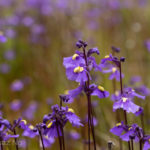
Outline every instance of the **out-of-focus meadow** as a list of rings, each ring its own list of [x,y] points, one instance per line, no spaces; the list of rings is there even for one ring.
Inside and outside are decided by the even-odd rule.
[[[75,44],[78,39],[82,39],[88,42],[89,47],[98,47],[101,55],[96,57],[98,63],[106,55],[111,53],[111,46],[115,46],[121,48],[121,52],[117,55],[127,58],[123,66],[123,72],[125,76],[122,83],[128,84],[131,77],[136,76],[141,76],[141,83],[150,88],[150,43],[148,47],[150,35],[150,4],[148,0],[62,0],[0,0],[0,31],[3,32],[7,39],[6,43],[0,43],[0,95],[1,111],[3,115],[12,121],[20,116],[22,116],[33,124],[42,120],[44,114],[49,112],[52,104],[60,103],[58,95],[64,93],[64,90],[76,88],[77,84],[67,79],[63,65],[63,57],[67,57],[72,55],[76,49]],[[93,98],[93,102],[98,103],[98,104],[95,108],[95,113],[98,120],[98,123],[96,127],[96,135],[99,147],[106,148],[109,140],[114,142],[117,150],[118,144],[117,138],[108,131],[116,124],[115,115],[112,109],[112,102],[110,98],[104,99]],[[84,97],[76,100],[71,104],[69,106],[73,107],[81,119],[85,119],[86,107],[86,101]],[[108,75],[100,73],[96,73],[97,82],[105,87],[105,89],[112,93],[112,81],[108,79]],[[67,125],[65,134],[68,149],[82,149],[82,140],[80,139],[76,141],[68,139],[69,131]],[[147,118],[150,118],[149,105],[150,107],[149,96],[146,100],[141,102],[141,104],[145,110],[145,115],[146,131],[150,132],[149,126],[150,120]],[[129,121],[131,123],[133,119],[140,123],[139,119],[130,114]],[[13,110],[13,105],[21,105],[17,110]],[[57,149],[57,141],[52,147],[52,149]],[[76,130],[80,133],[80,129]]]

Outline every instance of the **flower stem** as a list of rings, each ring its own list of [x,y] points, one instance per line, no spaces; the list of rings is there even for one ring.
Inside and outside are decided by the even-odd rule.
[[[18,143],[18,141],[16,137],[15,140],[16,150],[19,150]],[[14,135],[16,135],[16,131],[14,127]]]
[[[144,119],[144,113],[143,113],[140,115],[141,119],[141,125],[143,130],[143,134],[145,134],[145,130]]]
[[[90,137],[90,128],[91,128],[93,140],[94,146],[94,150],[96,150],[96,141],[94,128],[93,121],[93,113],[91,101],[90,88],[89,90],[90,82],[90,78],[88,73],[87,72],[87,77],[88,79],[86,83],[87,93],[86,92],[88,104],[88,136],[89,150],[90,150],[90,142],[91,144]],[[85,62],[87,71],[89,72],[88,66],[88,62],[86,52],[85,47],[83,47],[83,50]]]
[[[42,144],[42,149],[45,150],[43,139],[43,138],[40,128],[38,128],[39,133]]]
[[[131,146],[132,150],[134,150],[133,139],[131,139]]]
[[[3,150],[3,143],[4,142],[0,141],[1,150]]]
[[[120,60],[119,65],[120,79],[120,84],[121,96],[123,93],[123,89],[122,76],[122,72],[121,61]],[[125,110],[124,111],[124,115],[125,125],[129,124],[128,123],[127,118],[127,114]],[[129,141],[128,144],[128,149],[131,150],[130,143]]]
[[[112,142],[108,142],[108,150],[112,150]]]
[[[60,150],[62,150],[62,144],[61,137],[59,131],[58,125],[58,121],[56,119],[56,126],[58,137]]]

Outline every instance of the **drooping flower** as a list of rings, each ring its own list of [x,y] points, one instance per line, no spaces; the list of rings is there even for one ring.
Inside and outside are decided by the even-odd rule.
[[[81,125],[80,120],[78,116],[74,113],[73,109],[71,109],[67,107],[59,107],[58,105],[54,105],[53,107],[52,105],[52,113],[48,115],[45,115],[43,119],[43,123],[47,124],[48,122],[47,127],[44,132],[49,137],[58,137],[58,133],[60,137],[62,135],[62,131],[61,131],[63,127],[64,127],[67,122],[69,122],[74,126],[82,126],[82,123]]]
[[[118,109],[122,109],[128,112],[128,113],[132,112],[130,113],[136,113],[139,109],[140,107],[132,102],[131,98],[127,97],[121,96],[119,100],[115,102],[114,101],[113,108],[114,111]]]
[[[100,98],[107,98],[109,96],[109,92],[104,89],[105,88],[99,85],[100,86],[98,86],[94,84],[92,84],[90,85],[91,95],[96,96],[98,96]]]

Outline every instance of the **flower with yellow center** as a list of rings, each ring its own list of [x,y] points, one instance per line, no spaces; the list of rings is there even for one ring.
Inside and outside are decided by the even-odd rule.
[[[74,73],[79,73],[83,71],[84,69],[85,68],[79,66],[74,69]]]
[[[47,126],[47,128],[50,128],[51,127],[53,123],[51,121]]]
[[[109,58],[109,55],[106,55],[105,58]]]
[[[75,60],[79,55],[78,54],[74,54],[72,57],[72,60]]]
[[[65,89],[64,94],[68,95],[69,94],[69,90],[66,90]]]
[[[33,125],[29,125],[29,127],[32,131],[34,128],[34,126]]]
[[[70,109],[69,107],[68,112],[70,112],[74,113],[74,111],[71,107]]]
[[[117,123],[116,125],[117,127],[122,125],[120,124],[122,123]]]
[[[103,87],[99,85],[98,88],[100,91],[104,92],[105,91],[104,87]]]
[[[26,120],[22,120],[20,121],[24,122],[25,126],[27,123],[27,121]]]
[[[116,67],[113,67],[112,70],[113,73],[115,73],[117,69]]]
[[[125,102],[127,101],[127,98],[126,97],[122,97],[122,101]]]
[[[131,130],[133,128],[131,127],[127,130]]]

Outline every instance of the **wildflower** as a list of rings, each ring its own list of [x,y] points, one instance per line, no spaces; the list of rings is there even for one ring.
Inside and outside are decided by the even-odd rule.
[[[107,98],[109,96],[109,92],[104,89],[105,88],[99,85],[100,86],[98,86],[94,84],[92,84],[90,85],[91,95],[98,96],[100,98]]]
[[[10,104],[10,106],[11,110],[16,111],[17,111],[21,108],[22,104],[20,100],[16,99],[17,100],[13,100]]]
[[[116,109],[121,109],[121,108],[129,113],[132,112],[132,113],[136,113],[139,109],[140,107],[132,102],[131,98],[127,97],[125,97],[121,96],[119,100],[114,103],[113,108],[114,112]]]
[[[82,123],[81,125],[80,120],[78,116],[76,116],[73,110],[74,109],[71,109],[67,107],[61,107],[61,109],[58,105],[54,105],[53,107],[52,105],[52,113],[48,115],[45,115],[43,119],[43,123],[47,123],[48,121],[47,127],[44,133],[50,137],[58,137],[58,132],[60,137],[62,134],[61,129],[62,131],[62,129],[68,121],[74,126],[82,126]]]
[[[7,40],[8,39],[4,36],[2,31],[0,31],[0,42],[5,43]]]
[[[118,123],[114,126],[116,127],[114,127],[109,131],[115,135],[120,137],[122,135],[123,131],[127,129],[127,125],[126,127],[123,122],[119,123]]]
[[[120,81],[120,72],[117,67],[113,65],[110,65],[106,66],[105,64],[105,68],[107,67],[107,69],[105,69],[102,71],[104,73],[110,73],[109,79],[112,80],[113,79],[117,79],[115,80]],[[123,73],[122,75],[122,79],[124,77]],[[104,68],[104,67],[103,66],[103,68]]]
[[[11,85],[11,90],[14,91],[21,91],[24,87],[24,85],[22,81],[20,80],[15,80]]]
[[[142,139],[144,139],[144,143],[143,150],[149,150],[150,148],[150,136],[146,136]]]
[[[35,113],[38,107],[38,103],[33,101],[34,102],[31,102],[27,108],[23,113],[23,116],[29,120],[33,120]]]

